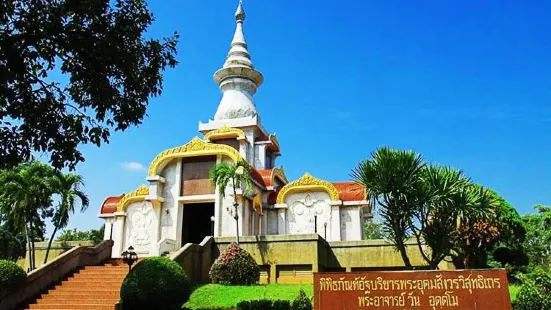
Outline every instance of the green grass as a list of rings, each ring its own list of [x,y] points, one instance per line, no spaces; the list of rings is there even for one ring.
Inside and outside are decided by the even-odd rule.
[[[311,284],[298,284],[294,285],[288,284],[278,284],[247,286],[226,286],[214,284],[208,284],[196,288],[189,300],[185,305],[187,308],[194,309],[205,307],[232,307],[236,306],[238,302],[245,300],[270,299],[274,300],[277,299],[292,301],[298,294],[300,289],[304,290],[308,296],[312,296],[313,288]]]
[[[511,302],[514,302],[516,299],[516,297],[521,287],[520,285],[510,285],[509,288],[509,290]]]

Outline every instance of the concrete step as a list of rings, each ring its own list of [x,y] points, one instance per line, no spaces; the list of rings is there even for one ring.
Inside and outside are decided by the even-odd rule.
[[[42,299],[38,299],[35,304],[40,305],[62,304],[67,305],[91,304],[114,305],[120,298],[105,298],[101,299],[87,298],[83,299],[79,298],[72,298],[68,297],[65,299],[60,299],[50,296],[46,297],[48,298]]]
[[[101,292],[120,291],[120,287],[118,288],[110,286],[102,287],[92,286],[86,287],[84,291],[82,286],[63,286],[59,285],[53,288],[57,290],[65,292],[81,292],[85,291],[94,292]]]
[[[97,278],[77,277],[75,278],[69,278],[65,280],[62,281],[62,283],[68,283],[66,282],[77,283],[102,283],[117,284],[117,282],[120,286],[124,280],[124,278],[109,278],[105,279]]]
[[[78,299],[95,298],[103,298],[103,297],[111,299],[120,299],[120,293],[118,290],[108,291],[95,291],[77,292],[71,291],[55,290],[51,290],[46,294],[42,294],[39,298],[43,299],[51,297],[54,298],[64,298],[73,297]]]
[[[96,304],[90,303],[92,304],[75,304],[71,305],[61,304],[54,304],[42,305],[36,304],[28,305],[30,306],[26,309],[57,309],[86,310],[112,310],[114,309],[114,305],[108,305]]]

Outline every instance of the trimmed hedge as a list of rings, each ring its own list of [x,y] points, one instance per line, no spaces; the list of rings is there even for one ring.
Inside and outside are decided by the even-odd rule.
[[[289,301],[283,300],[272,300],[264,299],[262,300],[258,300],[242,301],[237,304],[237,310],[256,310],[260,309],[265,310],[290,310],[291,308]]]
[[[15,263],[11,261],[5,260],[0,260],[0,297],[12,290],[20,287],[25,281],[26,277],[26,273],[20,266]]]
[[[209,274],[212,283],[227,285],[251,285],[259,282],[260,275],[260,269],[258,265],[249,253],[239,247],[236,243],[232,243],[228,248],[224,250],[211,267]]]
[[[145,259],[137,264],[129,273],[124,280],[122,285],[120,294],[124,309],[140,310],[151,309],[165,310],[170,309],[179,309],[188,300],[191,293],[191,285],[184,271],[179,264],[165,257],[151,257]]]

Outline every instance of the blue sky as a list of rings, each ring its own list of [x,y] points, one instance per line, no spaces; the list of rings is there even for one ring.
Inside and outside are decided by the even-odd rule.
[[[551,144],[549,140],[551,125],[551,7],[550,1],[371,1],[285,0],[271,1],[245,0],[245,33],[254,64],[264,75],[265,81],[254,98],[266,130],[277,133],[284,155],[277,160],[292,181],[307,171],[317,177],[333,181],[347,180],[353,167],[381,145],[421,152],[427,161],[450,165],[462,169],[475,181],[496,190],[522,213],[531,212],[534,204],[551,204]],[[82,147],[87,162],[78,165],[77,172],[85,176],[86,188],[92,204],[87,212],[74,216],[68,227],[83,229],[100,227],[102,221],[96,217],[104,197],[130,191],[145,183],[146,172],[138,163],[146,167],[160,151],[183,144],[198,134],[198,123],[213,117],[221,95],[211,76],[224,62],[234,30],[234,12],[238,0],[213,0],[197,1],[149,1],[156,20],[149,33],[153,36],[165,36],[177,31],[182,36],[178,47],[180,66],[165,73],[164,94],[152,101],[143,125],[113,136],[110,145]]]

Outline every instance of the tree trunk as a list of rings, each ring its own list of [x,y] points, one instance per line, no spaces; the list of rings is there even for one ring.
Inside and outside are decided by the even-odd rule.
[[[413,269],[409,258],[406,251],[404,242],[402,239],[398,239],[400,240],[397,240],[397,246],[400,253],[405,266],[406,271],[407,270],[409,270]]]
[[[47,249],[43,263],[44,264],[46,264],[48,259],[49,254],[54,237],[58,229],[58,226],[56,225],[55,224],[53,232],[49,241]]]
[[[36,269],[35,249],[33,230],[33,227],[32,222],[29,222],[30,233],[31,249],[32,254],[31,254],[33,270]]]
[[[237,194],[236,189],[235,180],[236,179],[232,178],[232,182],[234,195],[234,210],[235,214],[234,218],[236,221],[236,241],[239,246],[239,222],[238,207],[239,205],[237,199]]]
[[[30,239],[29,230],[27,226],[27,223],[25,223],[24,226],[26,239],[27,241],[27,253],[26,251],[27,258],[29,262],[29,271],[32,271],[33,269],[31,255],[31,243]]]

